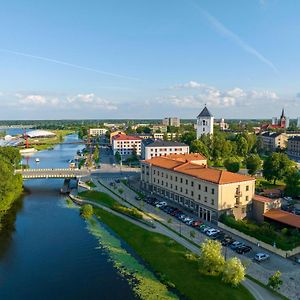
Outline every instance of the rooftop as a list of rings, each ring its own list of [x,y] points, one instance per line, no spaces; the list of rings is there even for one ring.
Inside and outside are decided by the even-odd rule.
[[[202,110],[198,116],[198,118],[201,117],[212,117],[212,115],[209,111],[206,106],[205,106],[203,110]]]
[[[290,141],[298,141],[296,142],[300,141],[300,136],[292,136],[294,137],[290,137],[289,140]]]
[[[253,177],[230,172],[228,171],[211,168],[207,167],[206,162],[206,158],[200,154],[196,153],[189,154],[184,154],[176,155],[174,154],[162,157],[154,157],[145,161],[146,162],[155,166],[166,169],[171,170],[195,177],[206,181],[215,183],[220,184],[226,184],[245,181],[251,181],[255,180]]]
[[[264,213],[264,217],[266,217],[272,220],[288,225],[293,227],[300,228],[300,216],[294,215],[296,214],[291,213],[278,209],[273,209]]]
[[[275,138],[281,135],[283,133],[279,132],[273,132],[265,131],[267,132],[263,132],[261,135],[261,136]]]
[[[151,139],[148,139],[143,142],[147,147],[171,147],[184,146],[188,146],[185,144],[180,142],[172,141],[167,141]]]
[[[113,140],[141,140],[141,138],[133,136],[131,136],[123,134],[117,134],[119,135],[115,135],[113,138]]]
[[[257,195],[255,194],[253,198],[253,200],[265,203],[272,203],[274,200],[270,198],[259,195]]]

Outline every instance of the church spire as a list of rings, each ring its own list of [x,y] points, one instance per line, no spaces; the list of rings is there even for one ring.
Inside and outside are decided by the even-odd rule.
[[[285,117],[284,112],[284,108],[282,108],[282,111],[281,118],[284,118]]]

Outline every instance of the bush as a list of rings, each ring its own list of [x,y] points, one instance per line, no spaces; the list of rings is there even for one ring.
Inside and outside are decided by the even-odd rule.
[[[112,209],[121,213],[132,217],[138,219],[143,219],[143,215],[135,208],[129,208],[118,204],[114,204],[116,205],[113,205]]]
[[[93,209],[92,205],[88,204],[84,204],[81,208],[80,210],[80,214],[83,218],[88,219],[93,215]]]

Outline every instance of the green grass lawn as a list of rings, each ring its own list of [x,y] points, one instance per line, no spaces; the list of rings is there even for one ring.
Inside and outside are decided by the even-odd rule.
[[[110,196],[107,194],[102,192],[90,190],[91,191],[84,191],[79,193],[78,195],[83,198],[94,201],[95,202],[106,206],[110,208],[111,208],[115,205],[120,204]]]
[[[97,217],[105,223],[132,247],[137,253],[150,267],[156,274],[160,274],[164,281],[174,284],[177,290],[188,299],[206,299],[223,300],[227,299],[234,300],[243,300],[254,299],[248,290],[241,285],[236,288],[230,286],[223,283],[219,277],[204,276],[199,271],[198,261],[186,259],[186,254],[191,252],[173,240],[167,237],[157,233],[150,232],[123,219],[109,213],[95,206],[94,211]],[[105,197],[105,194],[101,193],[101,203],[106,202],[111,205],[111,197]],[[97,202],[100,195],[95,194],[90,191],[85,193],[89,193]]]
[[[94,184],[95,183],[91,181],[87,181],[86,184],[91,187],[94,188],[97,186]]]

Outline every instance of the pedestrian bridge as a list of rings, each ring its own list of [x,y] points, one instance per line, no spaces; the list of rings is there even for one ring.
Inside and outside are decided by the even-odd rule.
[[[52,168],[54,169],[31,169],[15,170],[15,174],[21,174],[24,180],[25,179],[37,179],[48,178],[67,179],[78,179],[82,177],[90,175],[90,171],[86,169],[82,169],[60,168],[56,168],[58,169]]]

